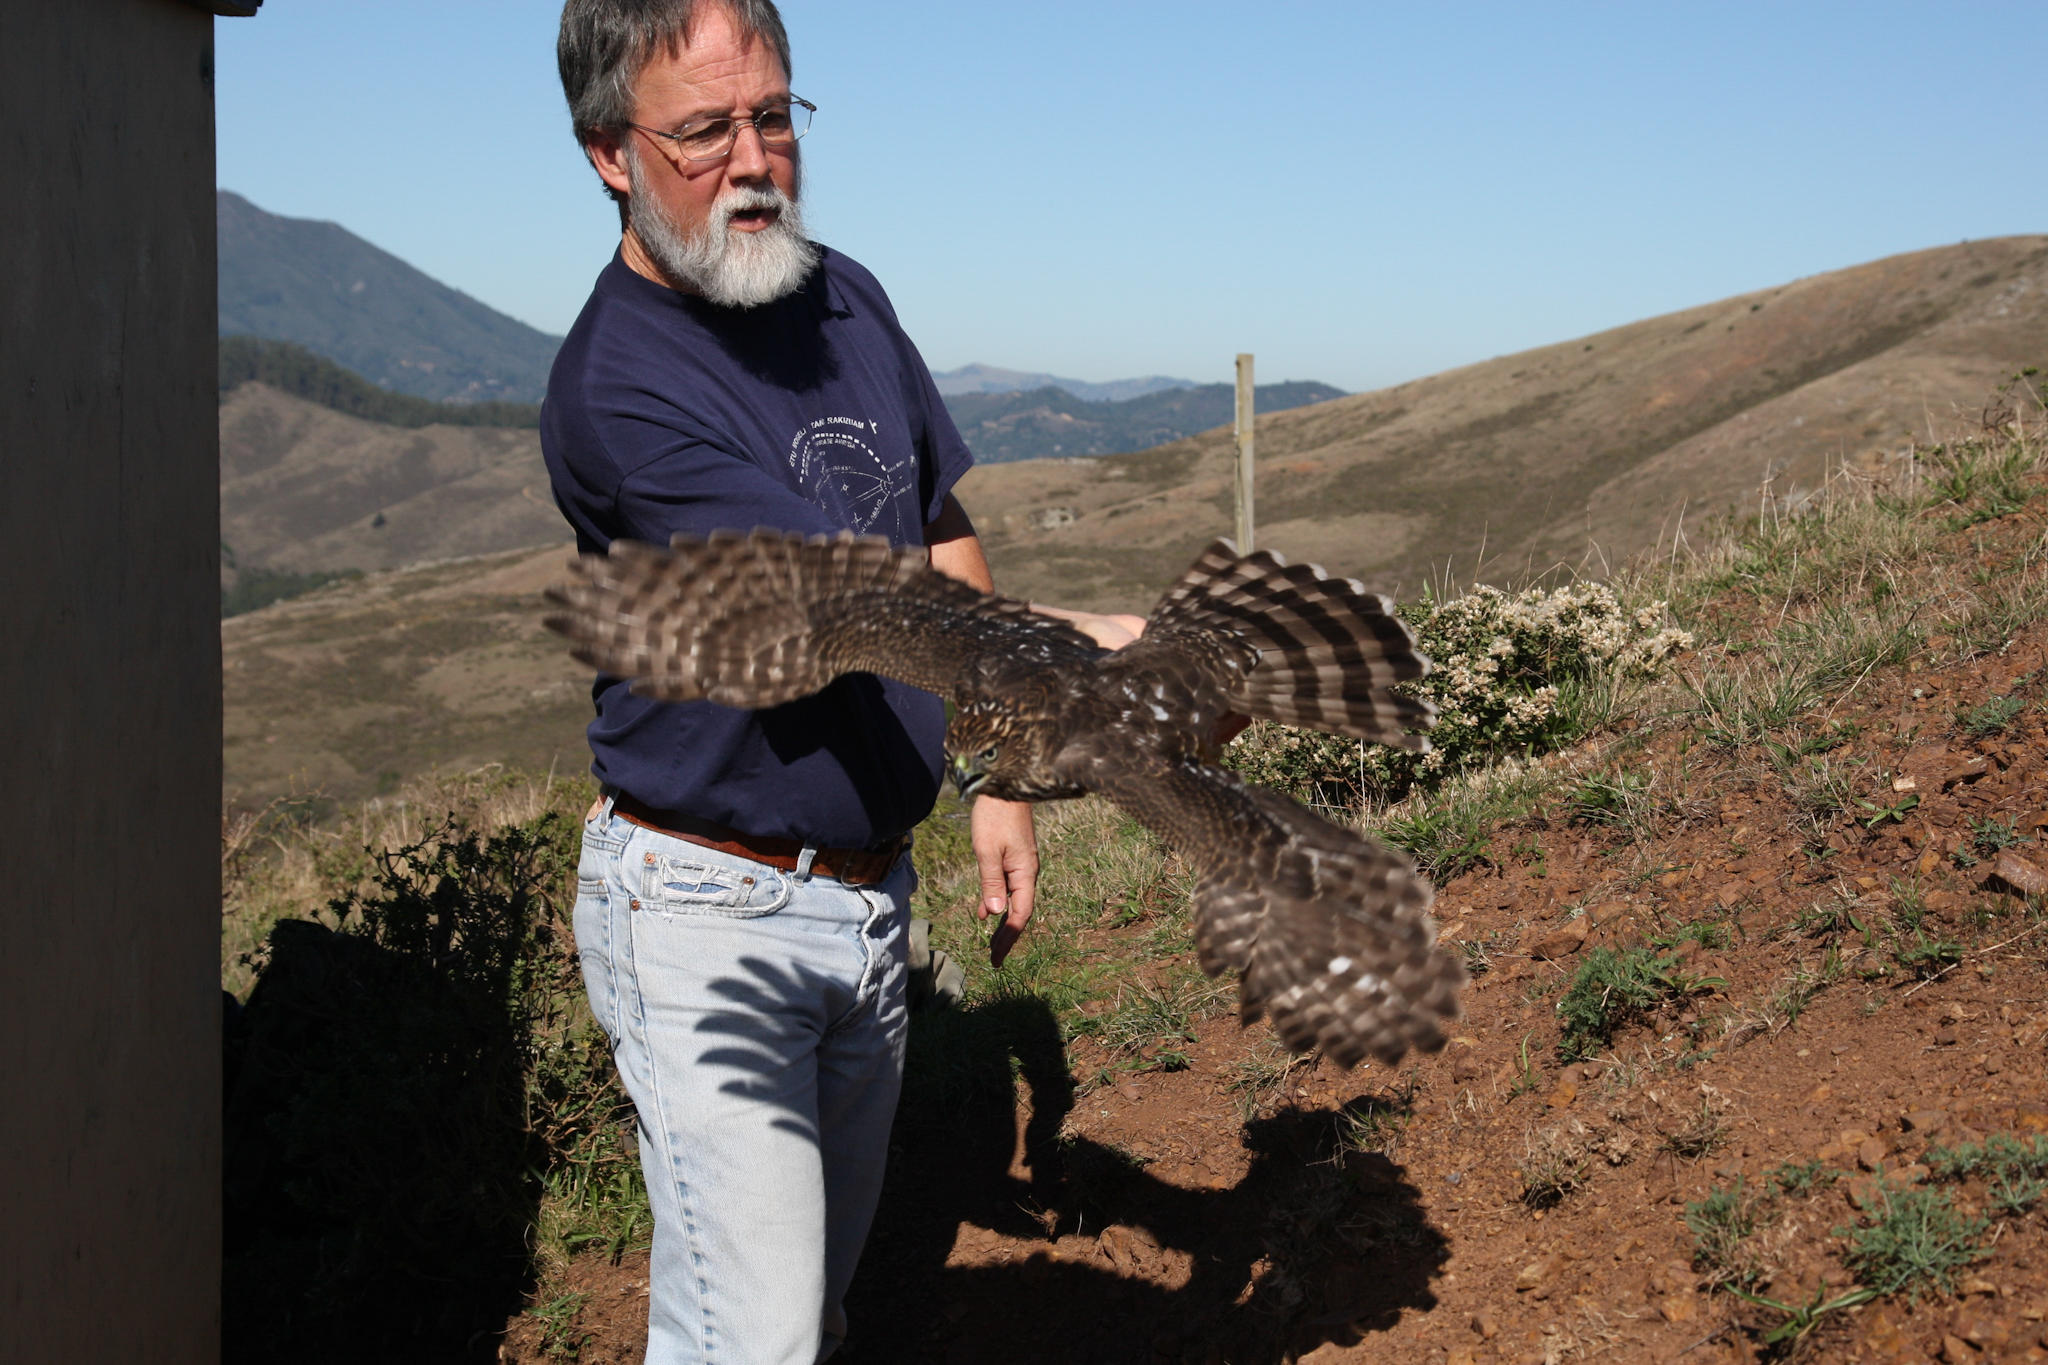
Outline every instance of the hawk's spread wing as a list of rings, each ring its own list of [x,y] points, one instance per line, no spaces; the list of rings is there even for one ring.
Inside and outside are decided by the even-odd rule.
[[[551,600],[569,610],[548,616],[547,625],[575,641],[574,655],[605,673],[636,679],[634,691],[665,700],[707,699],[736,707],[766,708],[816,692],[845,672],[867,671],[948,695],[975,660],[991,652],[1053,666],[1099,657],[1101,649],[1062,622],[1033,613],[1023,602],[990,596],[932,569],[923,548],[896,548],[880,538],[814,537],[759,530],[716,533],[705,539],[679,537],[665,550],[629,541],[614,541],[608,556],[586,555],[571,563],[571,580],[548,591]]]
[[[1181,675],[1200,674],[1223,693],[1230,710],[1421,751],[1429,746],[1420,732],[1434,723],[1435,711],[1430,702],[1394,690],[1397,684],[1422,677],[1430,667],[1387,598],[1369,592],[1356,580],[1329,576],[1318,565],[1290,563],[1268,549],[1240,556],[1229,541],[1213,541],[1159,600],[1139,641],[1119,653],[1106,668],[1141,668],[1160,658]]]
[[[1296,1051],[1317,1047],[1346,1067],[1370,1055],[1390,1064],[1411,1048],[1434,1050],[1446,1041],[1443,1026],[1457,1014],[1457,992],[1467,977],[1461,962],[1435,948],[1435,927],[1427,912],[1433,890],[1407,857],[1321,819],[1285,797],[1253,787],[1223,769],[1145,756],[1094,738],[1075,759],[1087,782],[1168,840],[1195,863],[1194,928],[1201,965],[1210,975],[1238,972],[1243,1016],[1270,1015],[1281,1040]]]

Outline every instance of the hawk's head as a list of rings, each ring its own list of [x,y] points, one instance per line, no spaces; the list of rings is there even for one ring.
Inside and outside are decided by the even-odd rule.
[[[982,793],[1005,800],[1041,800],[1078,794],[1078,790],[1055,776],[1051,760],[1057,747],[1056,726],[1041,720],[1034,724],[1012,699],[981,698],[955,706],[945,739],[951,777],[963,800]]]

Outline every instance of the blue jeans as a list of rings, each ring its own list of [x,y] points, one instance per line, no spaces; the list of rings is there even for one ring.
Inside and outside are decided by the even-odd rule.
[[[879,885],[853,888],[833,879],[785,872],[642,828],[615,815],[606,799],[584,827],[574,928],[591,1005],[638,1111],[640,1152],[654,1218],[648,1362],[773,1362],[808,1365],[834,1350],[845,1334],[843,1299],[876,1208],[901,1080],[906,1036],[907,927],[914,876],[907,853]]]

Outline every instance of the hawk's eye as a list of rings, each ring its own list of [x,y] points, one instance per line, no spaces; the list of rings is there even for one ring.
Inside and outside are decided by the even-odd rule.
[[[991,746],[981,752],[979,756],[980,761],[987,763],[995,761],[998,755],[999,746]]]

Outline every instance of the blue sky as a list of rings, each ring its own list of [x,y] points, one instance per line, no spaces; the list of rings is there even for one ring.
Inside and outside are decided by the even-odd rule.
[[[797,90],[822,109],[804,146],[807,218],[815,234],[874,269],[933,369],[982,362],[1098,380],[1154,373],[1225,381],[1237,350],[1255,351],[1261,381],[1302,378],[1367,389],[1902,251],[2048,228],[2048,29],[2036,4],[1373,4],[1270,0],[1262,4],[785,0]],[[274,213],[333,220],[500,310],[553,333],[567,329],[616,240],[616,219],[570,137],[551,54],[560,4],[545,0],[269,0],[255,19],[217,20],[218,181]]]

